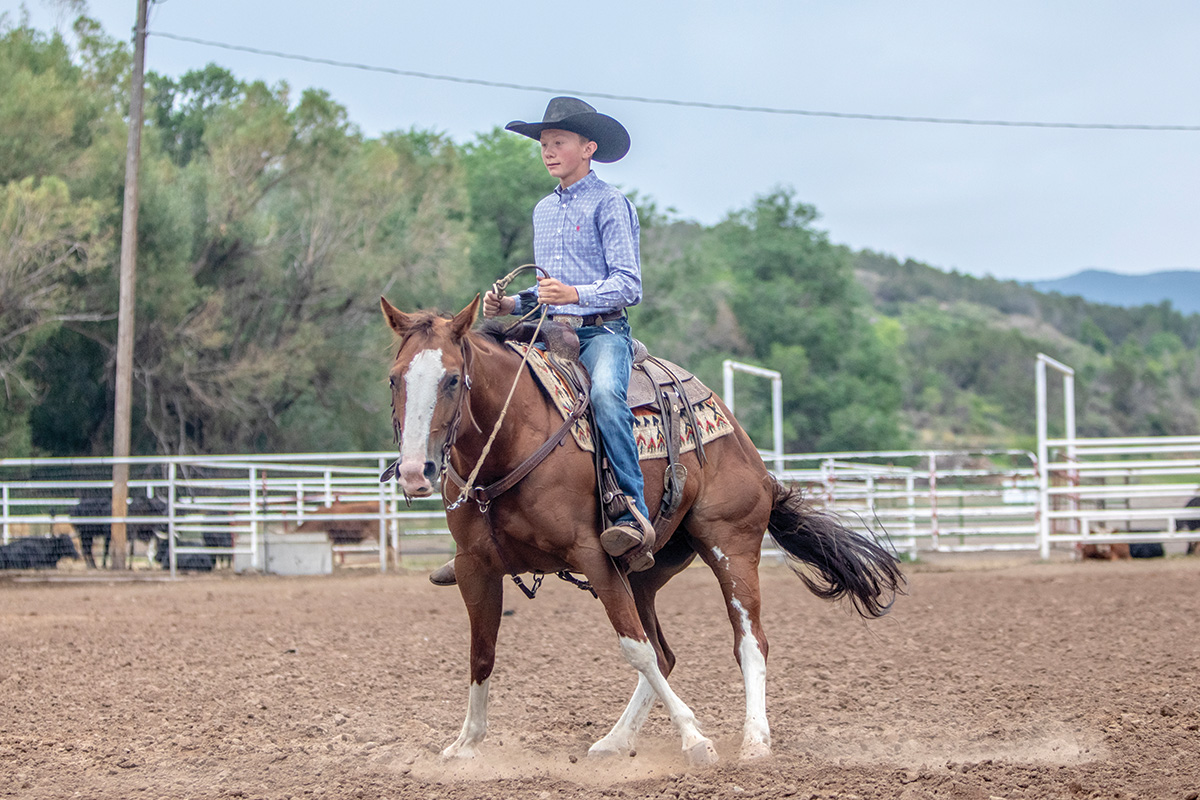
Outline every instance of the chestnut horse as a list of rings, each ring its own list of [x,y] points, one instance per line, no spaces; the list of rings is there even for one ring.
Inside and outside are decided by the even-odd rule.
[[[701,733],[692,711],[667,684],[675,659],[661,629],[655,606],[656,593],[698,555],[718,578],[734,634],[734,655],[743,673],[746,701],[742,759],[769,755],[770,737],[765,704],[767,641],[761,625],[758,567],[763,536],[768,530],[782,549],[811,569],[796,573],[822,599],[849,596],[864,618],[884,615],[904,580],[894,556],[875,542],[841,525],[834,517],[815,511],[768,473],[752,442],[735,421],[733,433],[705,444],[703,466],[694,451],[683,454],[687,477],[680,508],[658,538],[653,568],[626,576],[599,544],[600,516],[592,454],[579,449],[569,436],[534,470],[484,508],[472,500],[456,504],[460,487],[442,481],[448,526],[456,543],[455,572],[471,625],[470,684],[465,722],[457,739],[442,752],[445,757],[475,757],[486,732],[489,679],[493,669],[506,575],[568,571],[584,575],[603,605],[626,660],[639,672],[636,690],[612,731],[591,746],[589,755],[629,754],[656,698],[663,702],[691,763],[712,763],[718,757],[711,741]],[[564,421],[499,334],[471,330],[479,307],[479,297],[452,318],[425,312],[403,313],[381,297],[384,316],[401,341],[389,374],[400,459],[394,467],[407,496],[430,497],[447,459],[459,475],[468,476],[485,453],[476,484],[485,486],[506,476],[557,431]],[[647,477],[646,500],[652,510],[660,501],[665,460],[641,462]],[[511,390],[511,412],[495,427]]]

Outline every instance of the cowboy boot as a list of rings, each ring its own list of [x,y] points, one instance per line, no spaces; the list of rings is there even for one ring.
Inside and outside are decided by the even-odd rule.
[[[618,559],[627,572],[642,572],[654,566],[655,531],[651,523],[639,511],[631,501],[629,507],[634,519],[620,522],[604,530],[600,536],[601,545],[607,554]]]
[[[429,578],[430,582],[438,586],[452,586],[456,584],[455,563],[453,557],[451,560],[436,569],[430,573]]]

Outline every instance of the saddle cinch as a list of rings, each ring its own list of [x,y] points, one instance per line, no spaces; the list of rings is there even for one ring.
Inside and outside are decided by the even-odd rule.
[[[688,470],[679,460],[689,427],[700,464],[704,463],[704,439],[696,408],[712,398],[713,392],[690,372],[674,363],[651,355],[643,343],[635,339],[632,371],[627,393],[627,402],[631,410],[657,414],[661,422],[667,462],[663,477],[664,485],[662,500],[652,522],[659,531],[667,525],[680,505]],[[565,325],[547,320],[536,337],[545,347],[545,354],[556,375],[571,386],[573,392],[587,391],[591,380],[578,360],[579,344],[575,331]],[[605,527],[626,512],[626,501],[619,489],[601,447],[595,447],[598,486]],[[522,323],[511,329],[508,335],[511,340],[531,342],[537,326],[532,323]],[[553,387],[546,386],[542,376],[532,370],[540,386],[553,397]]]

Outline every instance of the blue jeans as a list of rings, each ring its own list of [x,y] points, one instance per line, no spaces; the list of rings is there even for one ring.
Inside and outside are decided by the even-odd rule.
[[[591,375],[590,401],[599,435],[620,489],[632,499],[640,512],[650,519],[644,498],[644,484],[633,434],[634,415],[627,405],[627,390],[631,372],[633,350],[629,324],[624,318],[597,326],[584,326],[576,329],[580,342],[580,360]],[[625,514],[620,521],[632,520],[632,514]]]

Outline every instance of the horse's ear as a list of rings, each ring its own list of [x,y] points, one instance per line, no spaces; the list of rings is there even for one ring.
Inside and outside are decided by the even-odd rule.
[[[386,298],[381,297],[381,307],[384,315],[393,331],[401,337],[405,336],[411,324],[410,317],[389,303]]]
[[[456,338],[462,339],[468,332],[476,319],[481,298],[478,292],[473,301],[465,308],[456,315],[454,317],[451,323],[452,331]]]

